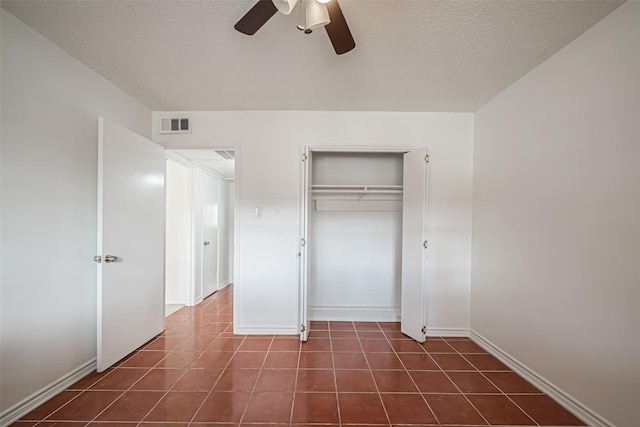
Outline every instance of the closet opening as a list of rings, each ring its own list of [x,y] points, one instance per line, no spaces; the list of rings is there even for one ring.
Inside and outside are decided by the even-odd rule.
[[[413,150],[332,150],[307,148],[303,156],[302,224],[300,280],[301,286],[301,339],[306,341],[311,320],[336,321],[401,321],[403,332],[420,341],[426,336],[425,287],[427,171],[428,157],[425,149]]]
[[[312,155],[311,215],[309,241],[313,245],[310,254],[309,316],[311,320],[395,321],[400,320],[402,203],[402,188],[403,158],[401,153],[319,153]]]

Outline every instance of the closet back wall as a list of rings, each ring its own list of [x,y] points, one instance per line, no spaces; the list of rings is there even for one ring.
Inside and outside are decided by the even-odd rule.
[[[237,158],[236,189],[240,206],[237,214],[236,305],[235,326],[238,333],[298,333],[298,274],[301,146],[373,147],[428,147],[431,154],[429,192],[429,255],[427,325],[430,333],[460,333],[469,329],[472,160],[473,115],[469,113],[311,112],[154,112],[153,139],[168,148],[235,148]],[[192,133],[176,135],[159,134],[159,118],[176,115],[191,118]],[[262,218],[255,217],[255,209],[258,205],[264,209]]]
[[[353,153],[316,151],[311,153],[312,173],[312,183],[310,218],[310,235],[307,247],[309,252],[309,320],[399,321],[400,317],[400,306],[402,247],[402,207],[403,153]],[[392,186],[393,190],[387,189],[382,192],[361,192],[362,188],[356,190],[347,186],[385,186]]]

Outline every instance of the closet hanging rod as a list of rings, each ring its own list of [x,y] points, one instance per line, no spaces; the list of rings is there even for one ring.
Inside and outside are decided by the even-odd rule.
[[[316,194],[343,193],[367,193],[390,194],[402,194],[404,190],[400,189],[392,189],[388,190],[376,189],[351,189],[353,190],[346,189],[337,189],[333,190],[327,189],[315,189],[311,192]]]
[[[325,188],[351,188],[355,189],[368,188],[373,188],[396,189],[402,189],[404,185],[388,185],[380,184],[382,185],[372,184],[360,184],[356,185],[352,184],[313,184],[312,188],[324,189]]]
[[[334,193],[345,192],[354,193],[352,192],[361,193],[363,192],[368,193],[374,192],[381,193],[387,192],[394,193],[400,193],[404,190],[402,185],[312,185],[312,192],[317,193],[333,192]]]

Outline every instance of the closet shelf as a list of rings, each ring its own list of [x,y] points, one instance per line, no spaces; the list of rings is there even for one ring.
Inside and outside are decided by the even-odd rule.
[[[333,194],[340,193],[363,194],[402,194],[403,190],[403,185],[312,185],[311,189],[314,194]]]

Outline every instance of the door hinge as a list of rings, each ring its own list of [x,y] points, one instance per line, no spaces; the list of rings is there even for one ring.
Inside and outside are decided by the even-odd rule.
[[[303,248],[306,244],[306,240],[303,238],[301,238],[301,245]]]
[[[306,327],[303,323],[301,326],[301,332],[305,332],[306,331]]]
[[[428,245],[428,241],[426,239],[423,243],[423,248],[426,249],[427,249]]]
[[[421,330],[421,331],[423,335],[426,334],[426,326],[423,326]]]
[[[429,163],[429,154],[428,154],[424,156],[424,159],[426,163]]]
[[[303,153],[302,156],[302,160],[303,162],[307,160],[308,158],[307,154],[305,153]]]

